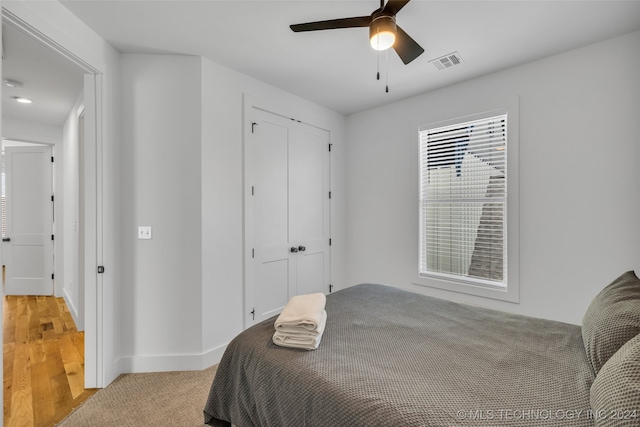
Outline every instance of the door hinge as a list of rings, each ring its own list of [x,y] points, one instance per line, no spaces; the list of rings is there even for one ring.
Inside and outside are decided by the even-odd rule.
[[[332,150],[332,145],[334,144],[330,143],[328,145],[328,151],[331,152]]]
[[[105,270],[104,266],[98,266],[97,269],[97,273],[101,274],[105,272]]]
[[[332,240],[330,237],[329,242],[329,246],[333,245],[332,244]]]
[[[251,188],[251,195],[254,196],[254,190],[255,190],[253,185]]]
[[[329,284],[329,293],[333,293],[332,292],[333,285],[331,284]]]
[[[54,280],[54,275],[52,272],[51,277],[51,279]]]
[[[54,240],[54,236],[52,233],[51,238],[52,242]]]
[[[332,192],[330,190],[328,194],[329,198],[330,200],[332,196]]]
[[[252,311],[250,313],[252,316],[252,320],[255,320],[255,308],[252,308]]]
[[[54,158],[52,155],[51,160],[52,164],[54,162]]]
[[[252,252],[252,258],[255,258],[255,250],[253,247]]]
[[[54,195],[51,196],[51,200],[53,203],[54,199]]]
[[[255,122],[252,122],[251,125],[251,130],[253,134],[254,132],[255,126],[259,124]]]

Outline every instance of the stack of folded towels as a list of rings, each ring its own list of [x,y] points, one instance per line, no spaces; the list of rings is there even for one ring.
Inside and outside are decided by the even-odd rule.
[[[309,350],[314,350],[318,348],[325,328],[327,315],[325,309],[326,298],[324,294],[320,293],[300,295],[291,298],[275,322],[274,326],[276,331],[273,336],[273,341],[276,345],[287,347]]]

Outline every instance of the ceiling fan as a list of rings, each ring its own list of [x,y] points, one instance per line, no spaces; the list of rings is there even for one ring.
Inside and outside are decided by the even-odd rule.
[[[364,16],[329,20],[298,24],[289,26],[295,32],[299,32],[358,27],[369,27],[371,46],[376,50],[385,50],[392,47],[404,63],[408,64],[423,53],[424,49],[403,30],[396,23],[396,15],[410,0],[390,0],[384,6],[384,0],[380,0],[380,8],[376,9],[370,16]]]

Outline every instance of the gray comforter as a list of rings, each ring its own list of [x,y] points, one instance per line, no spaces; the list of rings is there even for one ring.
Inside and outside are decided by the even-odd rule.
[[[327,324],[320,346],[315,352],[278,347],[272,343],[274,317],[244,331],[229,344],[218,368],[205,409],[205,422],[213,426],[234,424],[239,427],[261,426],[286,427],[329,427],[498,425],[593,426],[589,403],[589,390],[594,377],[586,357],[579,326],[510,314],[425,296],[382,285],[363,284],[342,290],[326,297]]]

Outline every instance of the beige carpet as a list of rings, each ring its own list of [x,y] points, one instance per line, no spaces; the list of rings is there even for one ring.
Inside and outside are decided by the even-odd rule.
[[[203,426],[203,409],[217,366],[217,365],[202,371],[129,374],[122,375],[106,388],[100,390],[79,407],[57,426],[64,427],[81,427],[101,426],[136,427],[144,425],[187,427]]]

